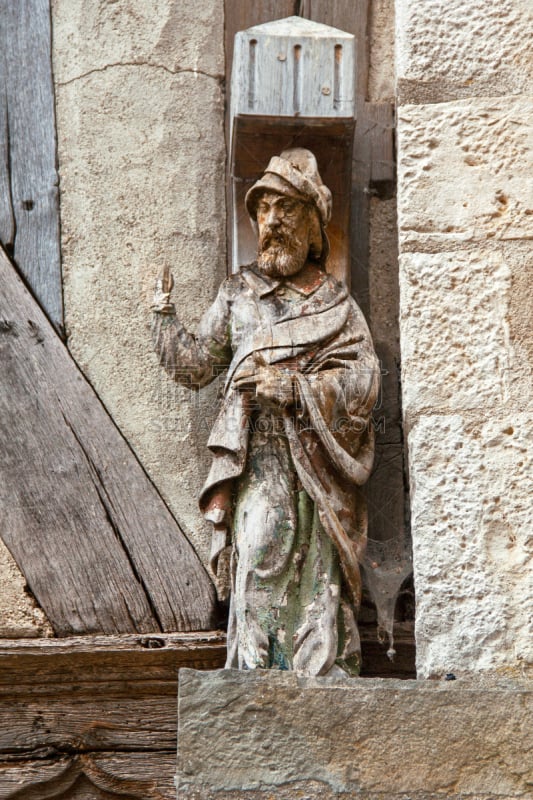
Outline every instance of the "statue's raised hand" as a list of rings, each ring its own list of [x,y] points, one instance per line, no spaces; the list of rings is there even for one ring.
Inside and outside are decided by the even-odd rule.
[[[152,311],[164,314],[175,314],[175,305],[170,302],[170,297],[174,283],[173,277],[169,267],[165,266],[163,270],[158,277],[155,284],[153,301],[151,305]]]

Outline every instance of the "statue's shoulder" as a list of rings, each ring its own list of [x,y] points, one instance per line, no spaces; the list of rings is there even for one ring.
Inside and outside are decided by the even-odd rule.
[[[331,292],[346,293],[347,289],[345,282],[338,279],[332,274],[326,271],[325,285]]]
[[[326,272],[324,280],[321,289],[321,294],[325,297],[327,297],[329,302],[341,302],[347,299],[350,295],[349,291],[345,282],[336,278],[333,274]]]
[[[233,300],[236,296],[242,292],[246,285],[245,276],[243,273],[244,270],[249,269],[249,267],[241,267],[239,271],[228,276],[221,284],[219,290],[219,294],[222,294],[229,301]]]
[[[327,278],[324,284],[325,289],[329,292],[332,297],[337,297],[339,301],[345,300],[355,309],[361,314],[361,309],[353,295],[350,291],[345,281],[340,280],[330,273],[327,273]]]

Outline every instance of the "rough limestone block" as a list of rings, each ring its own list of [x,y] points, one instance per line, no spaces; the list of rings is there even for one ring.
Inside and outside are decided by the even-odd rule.
[[[522,364],[517,362],[508,324],[512,273],[504,252],[476,249],[471,251],[433,253],[406,253],[401,256],[401,316],[403,408],[407,423],[420,412],[429,410],[433,413],[453,413],[460,410],[500,407],[512,397],[514,373],[521,370]]]
[[[339,680],[297,677],[294,673],[218,671],[208,673],[182,669],[179,681],[178,761],[178,800],[231,800],[279,798],[369,800],[437,799],[448,800],[470,797],[476,800],[527,797],[533,777],[530,753],[532,714],[531,689],[518,683],[484,686],[478,682],[426,682],[368,679]]]
[[[506,258],[511,267],[512,274],[511,295],[509,311],[509,323],[510,335],[516,356],[513,374],[513,390],[517,408],[523,408],[525,403],[531,400],[531,387],[533,383],[533,327],[531,323],[532,310],[531,301],[533,294],[533,269],[531,269],[531,253],[532,249],[530,240],[521,242],[514,242],[505,248]]]
[[[52,629],[45,615],[34,599],[26,590],[26,582],[16,563],[1,539],[0,541],[0,638],[27,638],[49,636],[53,635]]]
[[[530,238],[533,234],[533,182],[530,177],[533,169],[533,106],[530,97],[462,100],[457,102],[401,107],[398,113],[398,140],[399,222],[400,250],[429,248],[447,249],[451,243]]]
[[[530,503],[533,492],[533,444],[531,438],[533,413],[510,412],[507,416],[487,404],[485,413],[468,417],[428,415],[419,418],[409,434],[412,532],[416,601],[417,670],[419,677],[441,676],[446,673],[478,673],[482,670],[520,674],[533,668],[533,626],[531,612],[533,605],[533,510]]]
[[[207,558],[208,533],[197,508],[197,496],[208,468],[207,438],[215,407],[215,387],[196,394],[176,386],[165,376],[152,352],[149,309],[156,274],[168,263],[174,274],[176,304],[184,322],[193,328],[211,302],[225,273],[225,230],[223,94],[218,78],[185,70],[172,74],[185,38],[191,40],[183,52],[196,52],[195,69],[213,68],[211,50],[223,37],[218,27],[223,3],[199,2],[193,4],[87,3],[55,2],[53,18],[59,164],[61,181],[61,208],[65,311],[69,348],[202,557]],[[78,49],[73,32],[84,17],[78,37],[96,40]],[[214,18],[207,27],[199,23],[204,17]],[[136,47],[142,54],[142,63],[135,60]],[[75,80],[68,76],[89,73]]]
[[[533,63],[530,56],[530,45],[533,32],[533,10],[530,0],[478,0],[474,3],[461,0],[404,0],[396,3],[397,73],[400,94],[404,102],[422,102],[471,95],[500,95],[524,93],[533,90]]]

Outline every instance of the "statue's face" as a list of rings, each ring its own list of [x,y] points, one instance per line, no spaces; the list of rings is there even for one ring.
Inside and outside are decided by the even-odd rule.
[[[309,206],[301,200],[272,192],[266,192],[260,197],[257,207],[256,216],[259,234],[258,249],[258,265],[260,270],[271,277],[279,277],[293,275],[300,271],[305,264],[309,251],[310,227]]]

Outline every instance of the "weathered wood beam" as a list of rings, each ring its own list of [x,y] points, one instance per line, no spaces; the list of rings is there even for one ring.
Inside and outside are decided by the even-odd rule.
[[[72,683],[76,684],[78,692],[100,693],[109,691],[128,695],[133,684],[142,684],[145,692],[151,684],[165,693],[164,684],[169,681],[173,693],[178,669],[187,666],[199,669],[214,669],[224,665],[226,641],[223,631],[197,633],[163,633],[145,636],[128,634],[108,636],[88,636],[48,639],[0,639],[0,696],[1,700],[21,695],[50,696],[57,692],[62,695],[70,693]]]
[[[2,250],[0,263],[0,533],[58,636],[77,634],[203,630],[215,628],[215,595],[213,585],[195,552],[127,444]]]
[[[175,796],[173,785],[176,751],[178,672],[180,668],[215,669],[222,667],[225,660],[225,636],[220,632],[205,633],[74,637],[67,639],[27,640],[0,640],[0,800],[39,800],[56,796],[100,800],[116,795],[151,800],[169,800]]]
[[[46,759],[30,760],[10,765],[0,764],[0,800],[49,800],[56,797],[62,800],[106,800],[116,796],[118,800],[130,800],[134,798],[141,800],[175,800],[176,793],[174,782],[176,755],[174,746],[173,752],[103,753],[64,756],[59,759]]]
[[[16,262],[35,295],[55,325],[61,326],[63,319],[60,255],[59,208],[54,99],[51,59],[51,29],[49,0],[0,0],[0,41],[2,73],[0,79],[0,241]]]

